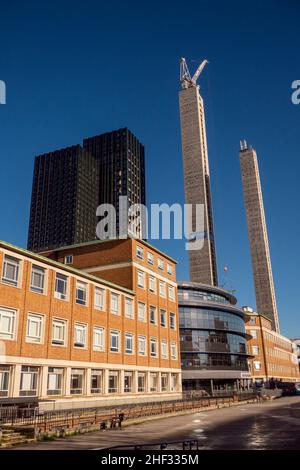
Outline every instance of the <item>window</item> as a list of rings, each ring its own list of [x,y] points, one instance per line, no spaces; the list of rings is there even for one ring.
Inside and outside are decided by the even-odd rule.
[[[104,350],[104,328],[100,327],[94,327],[93,332],[93,350],[95,351],[99,351],[103,352]]]
[[[156,392],[157,390],[158,382],[158,378],[157,373],[150,373],[150,391],[152,392]]]
[[[250,319],[250,323],[251,325],[255,325],[256,323],[256,318],[255,317],[251,317]]]
[[[43,316],[41,315],[29,313],[27,318],[27,322],[26,341],[28,342],[37,343],[41,343],[42,341],[43,325]]]
[[[259,353],[259,346],[255,345],[256,346],[252,346],[252,349],[253,355],[258,355]]]
[[[82,369],[71,369],[70,389],[70,393],[73,394],[81,394],[83,393],[84,379],[84,370]]]
[[[87,303],[87,284],[80,281],[76,281],[76,303],[80,305],[86,305]]]
[[[92,369],[91,374],[91,393],[95,394],[96,393],[101,393],[102,389],[102,370]]]
[[[2,282],[16,287],[18,286],[19,279],[20,265],[21,261],[17,258],[12,257],[8,255],[5,255],[4,258],[3,269],[2,278]]]
[[[105,300],[105,290],[101,288],[95,287],[94,294],[94,308],[98,310],[104,310]]]
[[[52,344],[55,345],[60,345],[64,346],[66,343],[67,322],[68,321],[64,320],[54,319],[52,325]]]
[[[112,330],[110,333],[110,351],[113,352],[119,352],[119,332],[117,331]]]
[[[37,396],[38,376],[39,371],[38,367],[22,366],[21,369],[20,387],[20,391],[19,395],[22,396]]]
[[[69,255],[65,256],[65,257],[64,261],[66,265],[70,265],[73,264],[73,255]]]
[[[261,370],[261,362],[259,361],[254,361],[254,369],[257,370]]]
[[[174,286],[170,286],[169,284],[168,289],[168,295],[170,300],[174,301],[175,299],[175,290]]]
[[[162,373],[161,376],[161,392],[166,392],[168,389],[168,374],[164,373]]]
[[[146,347],[146,337],[144,336],[139,336],[138,339],[138,354],[142,356],[145,356],[147,354]]]
[[[48,369],[47,390],[47,395],[61,395],[62,393],[63,379],[64,368],[59,368],[49,367]]]
[[[131,319],[135,318],[134,317],[133,304],[133,300],[131,298],[127,298],[126,296],[125,301],[125,317]]]
[[[163,281],[159,281],[159,295],[162,297],[166,297],[165,283]]]
[[[124,391],[125,393],[129,393],[132,392],[133,382],[133,373],[131,372],[126,372],[125,370],[124,377]]]
[[[171,383],[170,385],[171,391],[177,391],[178,377],[178,375],[176,374],[171,374]]]
[[[138,392],[145,392],[146,390],[146,374],[144,373],[138,373]]]
[[[87,331],[87,325],[85,324],[79,323],[75,323],[74,328],[74,347],[80,348],[84,348],[86,347]]]
[[[128,354],[133,354],[133,334],[129,333],[126,333],[125,336],[125,353]]]
[[[58,273],[56,273],[55,290],[55,297],[61,300],[65,300],[68,298],[67,297],[68,277],[62,274]]]
[[[118,372],[116,371],[109,371],[108,386],[108,392],[111,393],[117,393],[118,391]]]
[[[154,276],[149,276],[149,291],[155,293],[156,291],[156,280]]]
[[[114,293],[111,293],[111,297],[110,295],[111,301],[111,313],[115,314],[119,314],[119,295]]]
[[[250,330],[250,333],[253,339],[257,339],[257,331],[255,330]]]
[[[174,313],[170,313],[169,320],[170,325],[170,329],[175,330],[176,328],[175,315]]]
[[[162,340],[161,343],[161,357],[165,359],[168,357],[167,342],[166,340]]]
[[[157,259],[158,263],[158,269],[163,270],[164,268],[164,263],[162,259],[160,258]]]
[[[0,338],[3,339],[14,340],[16,335],[16,315],[17,315],[15,310],[3,308],[0,307]]]
[[[143,259],[144,255],[144,251],[142,247],[138,246],[136,248],[136,256],[141,259]]]
[[[138,280],[138,287],[143,288],[145,287],[145,276],[144,272],[140,271],[137,272]]]
[[[43,294],[44,293],[45,281],[45,269],[41,267],[34,265],[32,266],[31,275],[30,290],[34,292]]]
[[[154,255],[150,252],[149,251],[147,256],[148,264],[153,265],[154,265]]]
[[[172,264],[171,266],[168,262],[167,265],[167,273],[170,275],[174,274],[173,273],[173,269]]]
[[[144,303],[140,302],[138,302],[138,320],[142,322],[146,322],[146,305]]]
[[[177,347],[176,343],[172,342],[174,343],[171,343],[171,358],[175,360],[176,358],[177,360]]]
[[[155,306],[150,306],[149,309],[150,323],[152,324],[156,324],[157,322],[156,313],[157,311]]]
[[[160,309],[160,324],[162,327],[166,327],[166,311],[162,309]]]
[[[157,342],[156,338],[151,338],[150,343],[150,353],[151,357],[156,357],[157,355]]]
[[[8,396],[9,389],[10,373],[10,366],[0,365],[0,397],[3,397]]]

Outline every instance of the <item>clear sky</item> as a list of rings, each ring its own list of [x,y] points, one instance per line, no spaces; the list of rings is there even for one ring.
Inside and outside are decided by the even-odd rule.
[[[300,336],[299,302],[298,297],[300,260],[298,242],[300,238],[299,205],[299,181],[300,107],[291,103],[291,82],[300,78],[299,29],[300,5],[297,0],[272,0],[241,2],[226,1],[128,0],[74,0],[34,1],[0,0],[0,78],[7,84],[7,105],[0,105],[0,207],[1,215],[0,238],[25,248],[26,244],[34,155],[78,143],[84,138],[127,125],[146,146],[147,202],[183,203],[183,184],[178,102],[179,80],[179,57],[185,56],[192,72],[203,58],[210,60],[200,79],[201,92],[205,102],[208,143],[211,174],[220,283],[236,291],[240,305],[254,305],[254,293],[238,157],[239,139],[246,138],[258,152],[274,274],[282,332],[293,337]],[[187,255],[182,241],[156,241],[156,245],[178,260],[178,279],[188,277]],[[229,267],[226,275],[223,270],[224,265]]]

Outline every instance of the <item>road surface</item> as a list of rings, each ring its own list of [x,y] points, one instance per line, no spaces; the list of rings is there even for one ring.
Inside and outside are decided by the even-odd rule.
[[[150,421],[116,430],[100,431],[47,442],[33,443],[16,447],[15,450],[79,450],[112,447],[110,446],[130,444],[130,445],[174,441],[188,439],[197,439],[200,443],[200,449],[214,450],[235,449],[251,449],[259,450],[274,449],[281,450],[300,449],[300,397],[286,397],[277,400],[214,410],[206,410],[185,415],[169,417]]]

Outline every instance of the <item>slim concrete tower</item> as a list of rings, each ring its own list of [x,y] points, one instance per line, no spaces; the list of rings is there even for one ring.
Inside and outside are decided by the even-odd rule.
[[[251,255],[255,289],[257,312],[266,315],[272,322],[273,329],[279,333],[279,324],[274,285],[272,271],[265,215],[263,201],[260,178],[257,156],[256,151],[247,145],[246,141],[242,141],[240,148],[240,160],[243,189],[248,228]]]
[[[185,59],[181,59],[181,74],[180,78],[182,89],[179,93],[180,115],[184,177],[185,199],[186,204],[192,204],[194,209],[196,204],[202,204],[204,207],[204,224],[202,232],[196,231],[196,214],[193,210],[192,225],[192,229],[197,239],[203,239],[203,245],[202,249],[189,251],[190,273],[190,281],[216,286],[218,284],[212,209],[209,168],[206,134],[204,109],[203,100],[201,96],[196,81],[208,61],[203,61],[192,78],[191,77],[186,64]]]

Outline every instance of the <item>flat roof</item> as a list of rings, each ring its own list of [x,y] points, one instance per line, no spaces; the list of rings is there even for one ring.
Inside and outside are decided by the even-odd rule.
[[[160,254],[174,263],[177,264],[177,261],[173,258],[163,252],[146,241],[141,239],[136,239],[132,237],[129,236],[128,238],[119,238],[113,239],[99,240],[99,239],[81,243],[71,245],[67,245],[52,249],[42,251],[41,253],[57,252],[58,251],[66,250],[83,247],[86,246],[91,246],[95,245],[109,242],[124,241],[129,240],[127,239],[135,240],[139,243],[143,244],[156,252]]]
[[[7,242],[0,240],[0,247],[14,251],[16,253],[24,255],[30,258],[35,260],[40,261],[51,266],[64,270],[68,272],[85,278],[94,282],[97,282],[112,288],[120,290],[120,291],[134,295],[135,291],[126,288],[117,284],[111,282],[104,279],[90,274],[75,268],[71,267],[59,262],[53,260],[47,257],[32,252],[23,248],[21,248]]]

